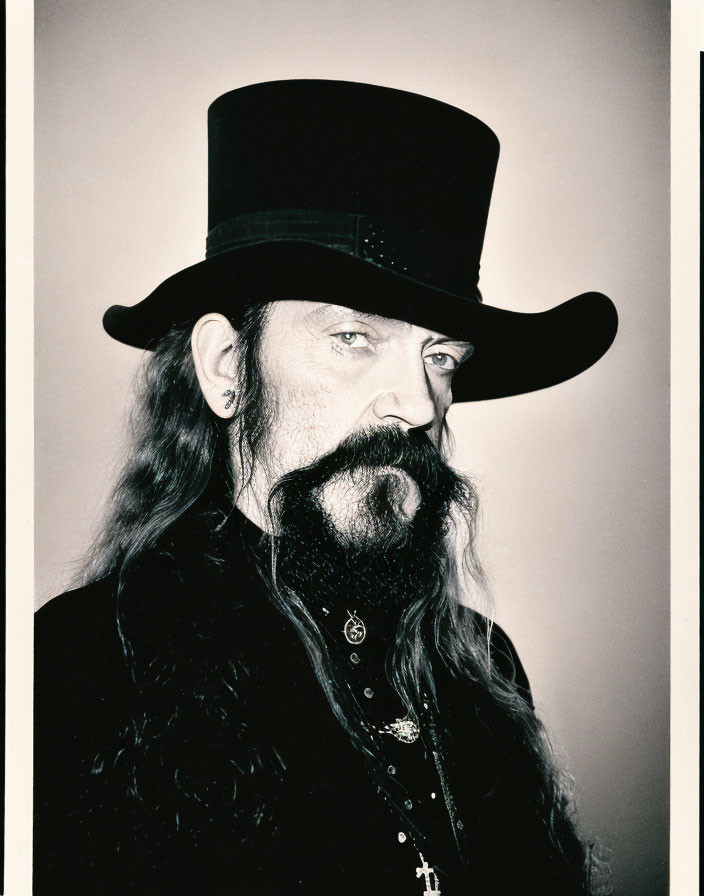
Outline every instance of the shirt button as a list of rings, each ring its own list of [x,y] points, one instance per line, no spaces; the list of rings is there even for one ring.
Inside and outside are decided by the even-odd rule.
[[[373,690],[368,687],[364,689],[364,696],[370,699],[373,697]]]
[[[410,811],[413,807],[413,802],[409,799],[407,800],[406,800],[404,804],[406,809]]]
[[[431,799],[436,799],[436,794],[435,792],[431,792]]]
[[[404,832],[399,832],[398,835],[398,839],[400,843],[404,843],[405,842],[407,838]]]
[[[355,664],[359,664],[361,660],[358,654],[353,652],[350,656],[350,658],[351,662]]]
[[[463,830],[463,824],[461,820],[459,820],[456,822],[456,826],[458,830]]]
[[[392,776],[396,774],[396,769],[393,765],[389,765],[387,769],[388,774]]]

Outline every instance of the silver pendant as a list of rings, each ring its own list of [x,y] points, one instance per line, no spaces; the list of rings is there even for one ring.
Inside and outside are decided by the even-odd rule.
[[[422,865],[416,869],[416,877],[420,878],[422,875],[425,879],[425,888],[423,896],[441,896],[441,892],[438,885],[438,878],[436,873],[433,868],[429,866],[421,853],[419,853]]]
[[[397,739],[403,743],[410,744],[414,743],[418,738],[420,734],[420,729],[417,723],[408,716],[402,719],[396,719],[395,722],[387,724],[381,733],[390,733]]]
[[[364,640],[366,636],[366,628],[362,620],[355,614],[348,611],[349,617],[343,628],[343,632],[348,643],[355,645],[361,644]]]

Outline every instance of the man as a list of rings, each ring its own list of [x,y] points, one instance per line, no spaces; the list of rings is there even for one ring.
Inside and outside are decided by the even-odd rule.
[[[132,449],[90,561],[85,586],[50,603],[38,613],[36,633],[35,893],[582,894],[596,891],[591,850],[578,836],[565,783],[553,763],[523,669],[507,636],[467,605],[487,588],[474,548],[476,491],[444,461],[450,403],[511,395],[556,384],[586,369],[608,349],[617,330],[614,306],[602,294],[588,293],[542,314],[528,315],[483,305],[476,284],[498,149],[497,137],[473,116],[434,100],[391,89],[341,82],[291,81],[255,85],[225,94],[209,112],[209,226],[206,260],[171,277],[135,307],[112,307],[103,320],[110,336],[149,351]]]

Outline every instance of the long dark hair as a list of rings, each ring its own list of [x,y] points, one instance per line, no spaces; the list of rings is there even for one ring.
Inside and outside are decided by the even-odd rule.
[[[136,385],[137,399],[130,419],[131,443],[126,462],[110,498],[102,526],[84,561],[79,581],[90,582],[117,571],[122,578],[137,560],[156,545],[165,533],[209,492],[224,488],[232,494],[236,486],[232,462],[233,447],[238,451],[241,469],[249,470],[273,406],[271,399],[266,397],[258,360],[259,344],[267,314],[268,304],[251,305],[237,325],[238,365],[236,408],[232,421],[224,421],[210,411],[199,387],[191,351],[192,324],[174,327],[153,346],[153,350],[146,356]],[[236,447],[231,442],[233,429],[238,433]]]
[[[273,414],[273,396],[267,395],[259,364],[259,349],[268,306],[253,306],[238,323],[239,365],[234,421],[223,421],[210,411],[199,388],[190,349],[191,326],[176,327],[155,345],[144,366],[138,403],[132,417],[133,446],[109,504],[105,522],[84,566],[85,582],[114,574],[118,582],[118,619],[127,665],[143,699],[120,735],[112,761],[105,749],[95,756],[94,774],[121,771],[128,790],[142,801],[154,800],[177,828],[184,827],[184,813],[190,812],[194,835],[221,810],[236,807],[256,824],[267,820],[269,808],[256,791],[284,772],[278,756],[246,741],[245,711],[247,670],[217,647],[223,608],[203,604],[193,608],[190,594],[183,595],[180,610],[195,636],[187,643],[158,637],[162,608],[147,612],[144,599],[130,600],[130,593],[139,590],[140,572],[150,556],[159,553],[170,532],[189,520],[217,530],[243,483],[235,481],[232,458],[235,450],[245,477]],[[395,648],[387,666],[389,679],[409,711],[416,714],[424,692],[432,695],[435,688],[429,649],[434,648],[453,677],[479,683],[490,700],[511,720],[536,771],[540,790],[536,804],[556,850],[568,854],[570,864],[591,865],[572,825],[570,786],[556,766],[545,730],[515,683],[502,675],[492,658],[491,624],[461,610],[460,595],[469,586],[482,593],[487,583],[474,548],[478,504],[476,494],[468,482],[460,514],[452,521],[456,534],[464,539],[464,553],[459,560],[448,550],[443,577],[431,599],[416,601],[402,613]],[[277,588],[274,569],[270,578],[270,598],[299,634],[333,712],[362,753],[371,752],[360,737],[329,658],[323,636],[307,609]],[[241,785],[242,763],[224,761],[219,781],[211,759],[206,775],[193,766],[188,774],[188,725],[202,728],[204,717],[213,731],[205,740],[232,745],[230,729],[239,725],[243,749],[249,752],[254,779],[249,790]],[[215,568],[223,562],[208,542],[206,562]],[[150,643],[150,653],[142,654],[134,642]],[[164,797],[170,788],[179,790],[178,801]],[[584,871],[584,893],[589,892],[589,870]],[[174,764],[182,777],[174,776]]]

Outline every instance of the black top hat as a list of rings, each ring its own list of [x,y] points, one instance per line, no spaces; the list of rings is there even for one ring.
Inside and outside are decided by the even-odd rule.
[[[229,92],[216,100],[209,109],[209,226],[205,259],[170,277],[135,307],[113,306],[104,314],[104,327],[111,336],[130,345],[147,348],[174,324],[193,321],[208,311],[220,311],[236,320],[251,303],[284,299],[327,301],[413,323],[473,343],[474,353],[454,375],[453,392],[456,401],[492,398],[536,390],[564,381],[591,366],[611,346],[618,324],[613,302],[600,293],[586,293],[545,312],[526,314],[485,305],[477,288],[480,258],[499,149],[497,136],[482,122],[460,109],[423,96],[384,87],[340,81],[292,80],[257,84]]]

